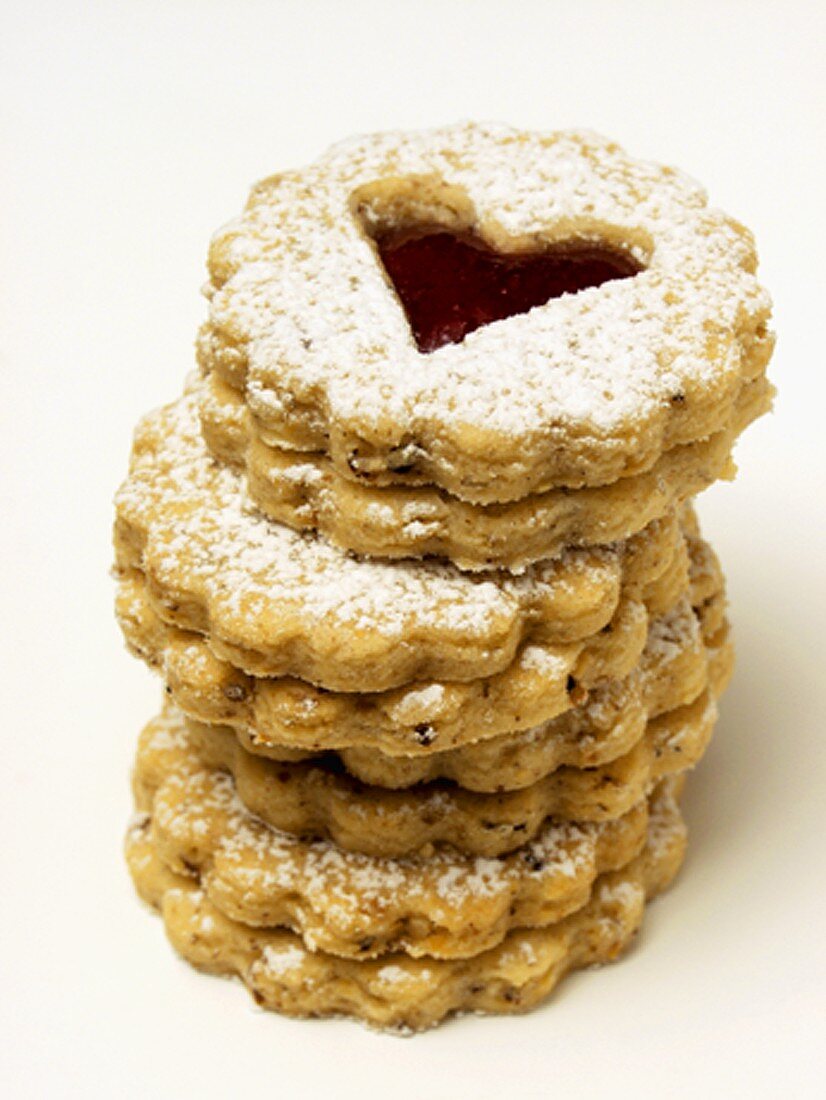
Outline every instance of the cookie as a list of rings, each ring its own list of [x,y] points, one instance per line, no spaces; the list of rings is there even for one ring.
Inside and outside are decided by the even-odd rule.
[[[201,969],[240,977],[260,1005],[293,1016],[347,1015],[381,1028],[422,1030],[456,1012],[511,1013],[524,1011],[540,1003],[567,971],[613,960],[629,945],[641,923],[645,901],[666,887],[675,876],[685,852],[686,832],[674,797],[680,783],[664,783],[652,798],[645,846],[642,853],[620,870],[599,875],[583,905],[552,925],[511,931],[493,947],[471,958],[414,958],[402,951],[372,959],[344,958],[309,948],[297,934],[283,929],[251,927],[228,917],[215,905],[197,872],[175,873],[159,855],[153,830],[141,816],[127,839],[127,859],[137,890],[146,901],[161,910],[170,941],[181,955]]]
[[[339,144],[309,167],[275,176],[254,187],[242,216],[214,237],[209,254],[209,316],[199,340],[200,364],[243,392],[257,436],[268,445],[327,454],[341,477],[372,484],[434,485],[463,500],[479,503],[512,501],[552,488],[602,485],[649,470],[669,448],[701,440],[725,428],[744,386],[764,373],[772,348],[769,298],[755,278],[757,261],[751,233],[708,203],[702,188],[677,170],[631,159],[614,143],[585,132],[531,133],[493,125],[467,123],[427,132],[378,134]],[[434,327],[420,317],[421,308],[438,318]]]
[[[118,606],[119,621],[132,650],[153,667],[163,666],[169,689],[199,718],[252,728],[263,745],[275,733],[275,743],[317,752],[365,744],[394,755],[426,754],[544,722],[587,699],[589,689],[606,680],[625,678],[638,663],[647,643],[649,618],[643,603],[623,604],[609,627],[586,642],[563,647],[527,644],[508,668],[494,676],[470,682],[419,681],[391,691],[375,693],[330,692],[294,678],[260,678],[247,676],[211,652],[210,645],[197,635],[170,628],[157,617],[142,592],[140,573],[121,578]],[[690,616],[690,602],[684,596],[672,611],[685,623]]]
[[[598,767],[561,766],[523,789],[495,794],[481,794],[440,782],[395,791],[366,785],[341,772],[332,761],[305,763],[276,762],[245,751],[229,728],[187,723],[188,738],[195,754],[205,767],[229,773],[240,800],[251,813],[278,830],[293,835],[329,838],[339,848],[374,856],[400,858],[426,852],[433,845],[448,845],[457,850],[489,858],[500,857],[535,839],[551,816],[558,821],[601,822],[621,817],[648,794],[659,779],[695,766],[707,748],[718,714],[713,694],[705,690],[695,701],[649,721],[641,738],[619,757]]]
[[[228,773],[207,764],[178,712],[168,711],[144,728],[140,739],[133,778],[137,810],[148,814],[148,827],[161,858],[178,873],[197,873],[209,899],[231,918],[259,927],[286,926],[298,932],[310,948],[359,959],[399,950],[415,956],[468,957],[497,944],[512,928],[549,924],[584,904],[596,875],[622,866],[637,855],[644,843],[647,815],[645,795],[616,818],[593,823],[546,820],[532,839],[495,859],[440,846],[395,859],[344,850],[330,840],[292,836],[270,826],[244,805]]]
[[[507,668],[524,642],[574,642],[604,628],[615,614],[627,566],[631,593],[655,582],[679,548],[679,530],[671,518],[659,521],[628,543],[576,550],[539,564],[519,576],[499,572],[469,575],[442,561],[382,563],[360,561],[319,539],[305,537],[244,508],[238,475],[214,463],[199,433],[195,392],[144,419],[136,434],[130,475],[116,497],[115,555],[119,569],[141,569],[154,604],[165,621],[209,635],[212,650],[244,671],[255,676],[295,676],[334,691],[383,691],[419,679],[472,680]]]
[[[291,451],[267,445],[255,434],[250,414],[241,394],[213,373],[201,391],[201,419],[204,437],[214,456],[246,473],[245,488],[252,502],[272,519],[298,530],[318,531],[336,545],[362,555],[392,559],[443,555],[464,570],[503,568],[515,570],[561,553],[568,547],[601,544],[627,538],[719,479],[733,477],[732,446],[744,427],[770,407],[773,389],[764,377],[747,384],[733,405],[727,425],[706,439],[672,447],[648,471],[616,480],[609,485],[574,489],[553,489],[507,504],[484,505],[468,503],[434,487],[372,486],[341,476],[326,455]]]
[[[506,734],[426,756],[406,757],[385,755],[365,746],[345,749],[334,755],[332,762],[363,782],[396,790],[441,779],[451,781],[466,789],[488,794],[527,788],[558,767],[599,768],[628,752],[640,740],[650,719],[692,703],[706,689],[718,698],[726,687],[733,668],[733,646],[723,635],[708,650],[683,634],[683,644],[654,661],[648,648],[638,668],[624,681],[605,683],[591,692],[587,702],[538,727]],[[295,761],[314,757],[283,746],[260,745],[254,736],[237,729],[235,734],[247,749],[275,760]]]
[[[429,756],[501,735],[540,726],[587,700],[589,688],[601,688],[605,679],[619,680],[629,675],[639,662],[648,641],[648,617],[631,604],[624,615],[582,648],[523,647],[516,661],[501,674],[472,683],[420,682],[388,692],[358,694],[326,692],[293,678],[272,679],[249,677],[215,654],[202,636],[171,627],[159,618],[147,597],[141,573],[127,570],[120,578],[117,602],[118,619],[130,649],[152,666],[161,669],[169,692],[187,714],[208,723],[232,725],[252,751],[282,753],[283,747],[310,752],[362,749],[379,764],[379,753],[391,757]],[[660,627],[701,655],[691,595],[679,599]],[[715,558],[707,559],[715,567],[720,610],[723,615],[722,579]],[[611,727],[611,707],[600,728],[603,733]],[[708,599],[708,585],[702,586],[697,599]],[[677,643],[670,648],[678,655],[682,649]]]

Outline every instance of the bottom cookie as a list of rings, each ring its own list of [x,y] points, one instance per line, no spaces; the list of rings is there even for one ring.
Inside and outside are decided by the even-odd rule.
[[[349,1016],[383,1029],[414,1031],[426,1029],[457,1012],[513,1013],[526,1011],[542,1001],[567,972],[613,960],[630,944],[642,921],[646,901],[668,886],[679,868],[685,851],[686,830],[676,801],[683,781],[679,777],[664,781],[652,795],[647,839],[643,852],[622,869],[599,876],[587,904],[557,923],[540,929],[511,931],[499,945],[473,958],[457,960],[415,959],[401,952],[362,962],[307,950],[300,937],[289,931],[254,928],[226,918],[207,898],[198,881],[169,871],[155,851],[148,833],[130,843],[129,866],[139,894],[162,913],[168,935],[177,952],[201,970],[239,976],[260,1005],[291,1016]]]

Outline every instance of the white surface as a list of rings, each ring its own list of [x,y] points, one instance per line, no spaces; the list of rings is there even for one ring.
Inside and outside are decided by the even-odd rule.
[[[0,940],[0,1093],[15,1097],[206,1097],[252,1095],[366,1097],[804,1097],[822,1095],[824,1002],[823,851],[826,745],[823,653],[826,388],[824,383],[823,84],[824,8],[814,3],[410,3],[166,3],[3,3],[0,69],[2,267],[0,277],[3,745]],[[141,411],[174,395],[192,361],[192,336],[205,307],[198,295],[209,232],[237,211],[253,179],[311,158],[331,141],[355,131],[432,124],[462,117],[494,118],[543,129],[581,124],[613,135],[636,154],[676,163],[704,181],[715,200],[755,229],[761,248],[763,278],[774,293],[780,341],[772,374],[780,390],[776,415],[751,429],[739,449],[740,480],[707,493],[700,511],[728,572],[740,660],[716,740],[687,799],[693,846],[680,883],[651,912],[638,949],[613,968],[572,978],[546,1008],[522,1019],[465,1019],[408,1042],[382,1037],[347,1022],[301,1023],[258,1012],[236,984],[200,976],[175,959],[157,922],[135,902],[120,856],[133,741],[159,697],[153,677],[124,653],[111,615],[110,497],[125,468],[131,427]]]

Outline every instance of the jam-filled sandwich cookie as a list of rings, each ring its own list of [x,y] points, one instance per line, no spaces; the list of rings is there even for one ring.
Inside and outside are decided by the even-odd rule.
[[[187,735],[204,766],[231,777],[241,802],[254,815],[277,830],[297,836],[327,838],[340,850],[399,859],[432,851],[433,844],[488,858],[500,857],[536,839],[549,820],[596,823],[614,820],[629,812],[663,778],[695,766],[706,752],[717,718],[716,700],[707,690],[692,703],[666,713],[648,723],[641,737],[617,758],[598,767],[561,766],[527,786],[510,792],[480,793],[437,782],[401,790],[363,784],[342,772],[333,758],[304,762],[277,762],[246,751],[229,728],[187,722]]]
[[[375,135],[342,143],[308,168],[275,176],[254,188],[243,215],[215,237],[210,253],[209,317],[200,339],[200,362],[242,393],[251,413],[248,429],[266,445],[326,455],[339,476],[370,485],[433,485],[467,502],[511,502],[550,489],[604,485],[649,470],[669,451],[728,429],[746,388],[762,375],[771,352],[770,301],[755,277],[756,257],[750,232],[707,203],[703,189],[674,169],[634,160],[609,141],[579,132],[531,133],[493,125],[463,124],[429,132]]]
[[[614,819],[598,822],[545,821],[537,832],[513,850],[492,858],[443,846],[393,859],[344,849],[311,831],[300,836],[277,829],[246,806],[230,775],[210,764],[180,717],[172,708],[147,725],[140,738],[133,777],[137,809],[150,814],[152,837],[164,862],[179,873],[197,871],[210,898],[227,916],[253,926],[285,925],[302,934],[309,946],[343,956],[368,958],[397,949],[415,956],[466,957],[495,945],[512,927],[549,924],[583,904],[598,873],[619,868],[638,854],[645,840],[647,805],[644,794]]]
[[[366,783],[393,790],[445,778],[472,792],[497,793],[529,787],[561,767],[596,769],[625,755],[644,737],[649,721],[692,704],[706,691],[717,698],[729,679],[733,662],[720,569],[707,583],[697,582],[672,610],[653,619],[639,660],[625,677],[575,684],[529,650],[514,672],[477,685],[419,684],[396,692],[360,695],[326,692],[297,680],[239,678],[230,665],[212,654],[206,640],[161,622],[139,589],[124,584],[119,599],[120,621],[130,648],[163,674],[169,696],[184,713],[207,730],[232,731],[248,753],[291,764],[315,758]]]
[[[389,559],[441,556],[468,571],[497,567],[518,571],[539,560],[559,555],[568,547],[598,544],[627,538],[719,479],[733,477],[732,447],[742,430],[770,407],[774,388],[763,375],[746,385],[734,403],[726,426],[704,439],[671,447],[645,472],[620,478],[609,484],[572,489],[554,488],[507,503],[481,504],[464,501],[435,486],[373,485],[342,476],[327,455],[286,449],[265,443],[256,433],[251,412],[242,394],[212,371],[201,390],[200,407],[203,436],[213,456],[246,474],[243,489],[264,514],[297,530],[319,532],[336,545],[362,555]]]
[[[567,971],[613,960],[629,946],[641,923],[646,900],[668,886],[683,860],[687,834],[677,803],[681,778],[658,785],[648,804],[615,824],[578,828],[581,861],[565,858],[564,827],[546,838],[549,858],[509,873],[504,865],[494,881],[484,880],[469,867],[445,868],[443,895],[435,906],[427,903],[437,892],[411,889],[403,874],[387,875],[387,911],[376,901],[383,875],[361,873],[373,903],[350,870],[349,892],[335,892],[345,859],[335,852],[335,874],[312,875],[313,860],[324,858],[305,849],[276,875],[274,922],[288,928],[241,920],[216,880],[211,857],[196,864],[175,857],[164,835],[174,818],[159,826],[155,813],[140,815],[127,839],[127,860],[139,894],[161,911],[168,936],[178,952],[195,966],[211,972],[238,975],[260,1005],[295,1016],[348,1015],[382,1028],[421,1030],[458,1011],[522,1012],[542,1001]],[[267,863],[269,844],[251,836],[235,852],[235,862]],[[348,916],[368,907],[367,938],[349,942]],[[520,928],[518,915],[542,910],[561,914],[554,922]],[[648,819],[641,853],[616,870],[605,870],[638,844],[638,827]],[[309,882],[320,894],[332,890],[336,904],[314,908]],[[476,937],[466,913],[479,911],[487,916]],[[339,921],[333,952],[323,949],[334,917]],[[495,945],[466,959],[451,949],[473,950],[486,941]],[[414,907],[437,919],[399,920]],[[557,896],[557,906],[540,902],[548,886]],[[445,921],[455,924],[455,936],[442,933]],[[290,876],[305,889],[289,894]],[[441,945],[452,950],[448,956],[436,957]],[[238,895],[249,900],[256,894],[239,889]],[[177,822],[183,832],[189,823],[186,815]],[[195,851],[205,849],[202,832]],[[503,919],[490,921],[498,909]],[[222,861],[229,870],[233,856]],[[380,942],[370,942],[375,929]]]
[[[680,527],[674,516],[658,521],[626,543],[575,550],[516,576],[509,573],[463,573],[447,562],[363,562],[322,540],[271,522],[245,506],[237,473],[212,461],[199,432],[196,392],[145,418],[136,434],[130,473],[116,499],[115,542],[117,566],[125,580],[144,584],[157,613],[168,623],[208,636],[211,649],[244,673],[264,677],[296,677],[332,691],[379,692],[431,678],[465,683],[509,671],[529,646],[566,676],[583,659],[592,675],[624,675],[636,661],[645,640],[648,613],[675,602],[687,582],[687,561]]]

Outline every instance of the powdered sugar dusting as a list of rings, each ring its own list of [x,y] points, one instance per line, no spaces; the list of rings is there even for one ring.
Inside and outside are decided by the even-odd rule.
[[[297,944],[287,944],[276,946],[267,944],[263,947],[261,960],[266,970],[271,977],[278,978],[282,977],[290,971],[301,969],[306,960],[306,951]]]
[[[564,657],[549,648],[536,645],[528,645],[523,648],[520,658],[520,665],[523,669],[536,671],[548,676],[559,676],[567,674],[570,664]]]
[[[693,648],[697,649],[702,647],[697,619],[693,612],[688,598],[682,598],[670,612],[656,617],[650,622],[647,642],[643,657],[648,662],[670,661]]]
[[[413,976],[409,972],[394,964],[389,964],[381,967],[376,973],[376,977],[384,983],[394,986],[409,982]]]

